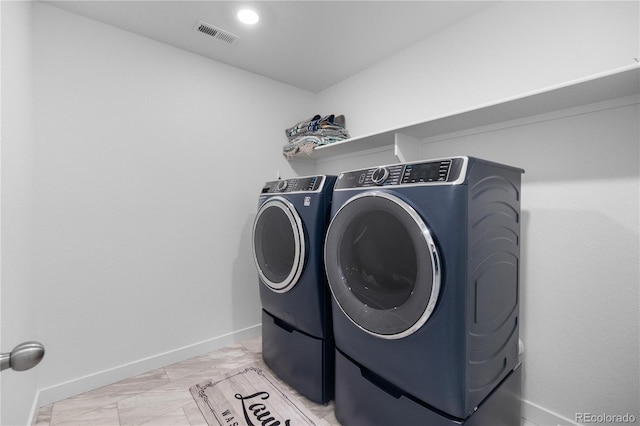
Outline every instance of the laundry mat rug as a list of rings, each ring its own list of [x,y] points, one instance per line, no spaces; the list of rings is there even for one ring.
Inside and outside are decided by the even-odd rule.
[[[319,419],[314,415],[294,396],[280,389],[277,380],[267,372],[258,368],[250,367],[234,373],[229,374],[218,380],[210,380],[191,387],[190,391],[197,404],[204,416],[209,426],[226,426],[230,425],[245,426],[256,426],[267,425],[276,426],[319,425]]]

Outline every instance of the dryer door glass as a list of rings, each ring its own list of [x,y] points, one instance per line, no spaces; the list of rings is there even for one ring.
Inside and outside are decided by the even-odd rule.
[[[336,214],[329,227],[325,247],[325,263],[330,287],[336,301],[342,310],[357,326],[374,335],[386,338],[401,338],[412,333],[425,323],[435,307],[440,285],[440,275],[437,251],[429,230],[416,211],[400,198],[387,193],[372,191],[357,196],[349,200]]]
[[[304,233],[301,220],[294,207],[288,200],[280,197],[274,197],[263,204],[256,215],[253,231],[253,245],[254,259],[262,282],[275,291],[282,292],[290,290],[296,283],[302,271],[305,256],[304,249]]]

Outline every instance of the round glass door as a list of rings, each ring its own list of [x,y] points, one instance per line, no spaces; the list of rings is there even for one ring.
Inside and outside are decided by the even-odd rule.
[[[391,339],[401,338],[413,333],[425,323],[435,308],[440,286],[440,270],[438,253],[430,232],[418,213],[401,198],[385,192],[371,191],[357,195],[346,202],[333,218],[328,230],[325,243],[325,265],[329,284],[335,300],[346,316],[361,329],[376,336]]]
[[[281,197],[273,197],[264,203],[259,209],[254,222],[253,231],[253,249],[254,259],[260,278],[264,284],[274,291],[279,292],[285,292],[291,289],[297,282],[303,270],[305,257],[304,231],[301,220],[293,205],[287,200]]]

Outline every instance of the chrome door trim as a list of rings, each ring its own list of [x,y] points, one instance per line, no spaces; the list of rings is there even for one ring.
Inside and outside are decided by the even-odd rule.
[[[390,335],[386,334],[376,333],[365,328],[353,320],[349,314],[345,312],[343,308],[335,295],[333,287],[329,280],[329,286],[333,298],[340,309],[349,320],[360,329],[373,336],[386,339],[400,339],[408,336],[414,333],[422,327],[431,316],[435,308],[439,296],[441,281],[441,271],[438,251],[429,229],[415,209],[403,200],[396,196],[385,191],[377,190],[370,190],[354,196],[347,200],[334,215],[328,228],[325,240],[324,260],[326,269],[329,264],[326,242],[331,234],[331,230],[332,226],[342,210],[348,205],[358,199],[366,197],[375,197],[384,198],[396,204],[404,210],[413,220],[420,230],[422,236],[427,246],[430,257],[432,269],[432,289],[428,303],[419,319],[410,327],[402,332]],[[328,270],[327,277],[329,277]]]
[[[252,248],[254,260],[260,278],[265,285],[271,290],[278,293],[284,293],[290,290],[298,281],[304,267],[305,255],[305,236],[302,221],[293,204],[288,200],[283,197],[277,196],[271,197],[261,205],[254,220],[252,236]],[[261,216],[266,210],[273,207],[281,209],[288,218],[294,234],[295,254],[292,268],[288,276],[280,283],[274,282],[268,279],[262,270],[257,257],[255,243],[256,227]]]

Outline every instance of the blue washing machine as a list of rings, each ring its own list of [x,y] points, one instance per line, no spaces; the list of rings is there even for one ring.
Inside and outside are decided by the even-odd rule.
[[[341,173],[334,188],[332,216],[325,243],[325,265],[333,302],[333,320],[336,354],[335,411],[338,419],[344,426],[401,424],[448,425],[512,425],[520,423],[520,367],[518,353],[519,324],[520,183],[523,170],[471,157],[456,157],[379,167]]]
[[[267,182],[263,187],[259,199],[259,206],[253,226],[253,254],[259,277],[259,288],[262,306],[262,352],[265,363],[282,379],[307,398],[315,402],[326,403],[333,398],[334,358],[334,345],[331,321],[331,302],[323,265],[323,243],[327,227],[335,176],[312,176]]]

